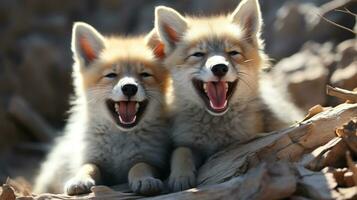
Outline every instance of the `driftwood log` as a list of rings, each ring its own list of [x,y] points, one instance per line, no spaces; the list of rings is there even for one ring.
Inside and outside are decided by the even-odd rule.
[[[300,160],[303,155],[328,142],[336,136],[335,132],[336,128],[341,126],[345,123],[349,122],[353,117],[357,117],[357,104],[342,104],[334,108],[327,109],[326,111],[319,113],[307,120],[299,123],[294,126],[284,130],[271,133],[270,135],[250,142],[244,145],[239,144],[229,147],[225,150],[214,155],[200,168],[198,175],[198,181],[199,185],[206,185],[224,182],[232,177],[243,174],[249,169],[264,161],[272,162],[278,160],[285,160],[295,162]]]
[[[298,195],[303,193],[314,199],[357,199],[357,187],[343,188],[336,188],[338,182],[336,178],[342,172],[334,171],[312,171],[326,166],[328,159],[322,162],[323,158],[329,158],[340,153],[337,149],[345,148],[349,145],[342,147],[338,144],[345,139],[336,138],[336,128],[352,120],[357,118],[357,104],[345,103],[333,108],[327,108],[303,121],[287,129],[270,133],[263,137],[251,141],[246,144],[234,144],[226,149],[212,156],[201,168],[198,172],[198,188],[191,189],[186,191],[158,196],[150,199],[258,199],[275,199],[287,197],[294,199],[307,199]],[[19,199],[118,199],[135,199],[142,198],[131,193],[123,193],[104,186],[94,186],[91,194],[73,197],[64,195],[44,194],[17,198]],[[347,174],[356,168],[346,169],[342,176],[353,181],[354,177]],[[357,165],[350,159],[350,165]],[[315,160],[319,158],[323,165]],[[308,166],[319,166],[314,169]],[[325,156],[327,151],[330,156]]]

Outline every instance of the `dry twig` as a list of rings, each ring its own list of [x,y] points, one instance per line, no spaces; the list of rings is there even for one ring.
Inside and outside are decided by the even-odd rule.
[[[353,102],[357,102],[357,92],[354,92],[350,91],[335,87],[330,87],[332,86],[327,85],[326,89],[326,93],[331,96],[334,96],[344,100],[348,100]]]
[[[344,8],[344,10],[338,9],[336,9],[336,11],[351,15],[355,17],[357,17],[357,14],[354,13],[349,10],[350,9]]]
[[[351,4],[356,3],[356,0],[332,0],[320,6],[321,14],[323,16],[327,13],[334,10],[351,5]]]
[[[320,17],[327,22],[333,25],[345,30],[354,34],[357,35],[357,32],[351,29],[341,25],[333,21],[328,19],[322,15],[320,14],[318,14],[319,16]]]

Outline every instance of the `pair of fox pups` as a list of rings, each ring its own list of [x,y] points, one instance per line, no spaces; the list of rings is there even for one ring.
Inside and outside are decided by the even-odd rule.
[[[164,186],[162,180],[164,173],[170,167],[168,187],[171,191],[180,191],[196,186],[196,170],[206,158],[233,142],[247,142],[259,133],[274,130],[285,126],[292,121],[276,109],[271,100],[278,97],[269,97],[269,92],[263,92],[264,84],[261,69],[266,63],[267,58],[261,49],[263,45],[260,38],[261,16],[258,0],[243,0],[233,13],[226,16],[202,17],[184,17],[173,9],[161,6],[156,8],[155,18],[155,29],[145,37],[104,37],[93,28],[83,23],[76,23],[73,28],[72,47],[75,62],[73,76],[76,96],[65,132],[43,165],[36,184],[35,192],[64,192],[73,195],[89,192],[91,187],[98,184],[112,185],[128,182],[132,191],[144,195],[160,194]],[[171,140],[175,148],[171,150]],[[170,103],[166,97],[170,96]]]

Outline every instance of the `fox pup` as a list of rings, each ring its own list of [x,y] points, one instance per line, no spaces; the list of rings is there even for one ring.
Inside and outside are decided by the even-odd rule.
[[[166,168],[170,144],[164,115],[164,95],[168,85],[168,72],[160,64],[159,59],[160,55],[155,53],[155,36],[152,32],[146,37],[134,37],[130,38],[118,37],[104,37],[88,24],[78,22],[74,24],[72,36],[72,49],[74,56],[73,74],[75,90],[75,98],[67,126],[65,128],[65,134],[58,140],[56,145],[42,166],[41,172],[36,181],[35,192],[66,193],[70,195],[76,195],[89,192],[91,187],[98,184],[110,185],[128,182],[130,187],[134,192],[145,195],[159,194],[163,187],[159,172]]]
[[[196,186],[196,170],[205,159],[219,150],[234,142],[245,142],[253,138],[259,133],[275,130],[286,126],[293,122],[300,117],[300,113],[297,109],[295,114],[285,114],[286,108],[291,111],[296,109],[292,104],[281,98],[274,103],[278,96],[271,96],[273,88],[265,83],[265,79],[261,69],[267,65],[267,57],[262,50],[263,42],[260,38],[260,32],[262,21],[258,0],[243,0],[231,14],[208,17],[184,17],[173,9],[162,6],[157,7],[155,13],[155,28],[164,46],[165,56],[164,64],[171,73],[173,84],[173,98],[171,105],[174,115],[172,137],[175,147],[171,160],[171,173],[169,177],[169,189],[176,192]]]

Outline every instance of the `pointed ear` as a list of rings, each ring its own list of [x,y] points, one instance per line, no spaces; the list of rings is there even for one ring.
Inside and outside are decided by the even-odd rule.
[[[104,40],[103,36],[96,30],[91,26],[85,23],[81,22],[76,22],[73,27],[72,34],[72,50],[74,54],[74,56],[78,58],[80,60],[87,66],[96,59],[98,58],[99,54],[104,48],[105,47]]]
[[[160,40],[159,36],[155,29],[154,28],[151,32],[146,35],[145,40],[147,45],[152,49],[155,56],[157,58],[160,60],[164,58],[165,56],[164,47],[165,47],[164,43]]]
[[[260,8],[258,0],[242,0],[241,2],[232,14],[231,17],[232,22],[237,24],[243,28],[245,32],[246,36],[256,36],[260,31],[262,24],[262,20]]]
[[[158,6],[155,10],[155,27],[160,38],[163,42],[165,46],[165,51],[167,52],[172,50],[181,39],[187,28],[187,23],[184,17],[181,15],[175,10],[171,8],[163,6]]]

